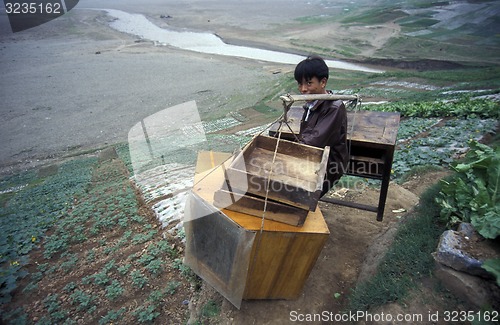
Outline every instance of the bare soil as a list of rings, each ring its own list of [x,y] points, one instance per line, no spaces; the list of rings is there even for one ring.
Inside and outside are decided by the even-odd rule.
[[[347,297],[356,284],[367,279],[375,273],[378,264],[390,245],[398,226],[408,213],[418,204],[419,196],[424,190],[447,174],[443,171],[435,171],[418,176],[401,186],[395,183],[390,184],[383,222],[377,222],[375,213],[321,202],[320,207],[331,233],[327,242],[309,278],[305,284],[302,295],[297,300],[258,300],[244,301],[239,311],[205,282],[201,290],[191,300],[191,320],[200,319],[202,308],[211,300],[222,304],[220,317],[211,319],[208,323],[233,324],[290,324],[292,313],[310,314],[326,312],[338,314],[345,310],[348,302]],[[379,196],[379,188],[364,188],[357,191],[348,191],[344,199],[376,206]],[[420,313],[427,316],[429,310],[437,310],[441,307],[436,302],[436,296],[432,299],[426,297],[427,304],[417,303],[406,305],[405,313]],[[420,301],[425,296],[432,296],[434,292],[430,289],[415,293],[410,301]],[[391,305],[386,312],[402,311]]]

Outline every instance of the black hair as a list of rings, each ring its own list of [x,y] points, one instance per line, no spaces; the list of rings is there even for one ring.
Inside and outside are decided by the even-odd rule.
[[[301,82],[304,80],[308,81],[315,77],[319,80],[326,78],[328,81],[329,75],[329,69],[325,62],[321,57],[316,55],[313,55],[308,57],[299,63],[296,67],[294,73],[294,77],[297,82]]]

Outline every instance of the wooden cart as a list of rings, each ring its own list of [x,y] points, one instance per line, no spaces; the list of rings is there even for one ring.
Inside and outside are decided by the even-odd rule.
[[[220,244],[220,240],[216,240],[206,252],[189,252],[189,265],[197,274],[208,282],[239,308],[239,303],[235,296],[235,291],[239,292],[241,299],[296,299],[301,293],[305,283],[315,263],[329,236],[329,229],[320,210],[317,206],[314,211],[310,211],[301,228],[283,223],[260,218],[236,211],[221,209],[206,216],[202,226],[196,228],[188,227],[186,234],[187,247],[196,241],[195,236],[208,239],[216,237],[227,241],[226,231],[231,237],[238,230],[245,235],[246,239],[236,239],[232,250],[225,245]],[[213,207],[214,194],[220,189],[220,185],[224,180],[224,169],[229,168],[229,161],[225,164],[196,175],[193,190],[195,200],[203,201],[197,206]],[[242,244],[251,242],[251,250],[246,254],[240,254]],[[218,263],[209,261],[222,260],[227,267],[222,267]],[[199,249],[207,249],[206,245],[198,245]],[[248,270],[242,279],[242,270]],[[249,236],[248,232],[254,233],[254,239]],[[238,283],[244,287],[237,287]]]

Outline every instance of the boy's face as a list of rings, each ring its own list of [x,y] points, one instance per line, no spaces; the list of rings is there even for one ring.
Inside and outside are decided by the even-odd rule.
[[[317,77],[312,77],[311,79],[307,80],[305,78],[301,81],[303,82],[298,82],[298,89],[301,94],[322,94],[326,93],[325,87],[326,88],[327,81],[326,77],[319,81]]]

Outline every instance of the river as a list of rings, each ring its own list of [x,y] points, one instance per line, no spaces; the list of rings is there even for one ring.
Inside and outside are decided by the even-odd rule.
[[[232,45],[224,43],[219,37],[211,33],[203,32],[182,31],[182,32],[161,28],[150,21],[143,14],[132,14],[124,11],[112,9],[100,9],[117,19],[110,23],[110,27],[122,32],[135,35],[143,39],[153,41],[160,45],[171,46],[182,49],[202,53],[245,58],[270,62],[295,65],[305,58],[299,55],[282,52],[261,49],[249,47]],[[331,68],[366,72],[373,73],[382,73],[384,71],[338,60],[326,60],[327,65]]]

